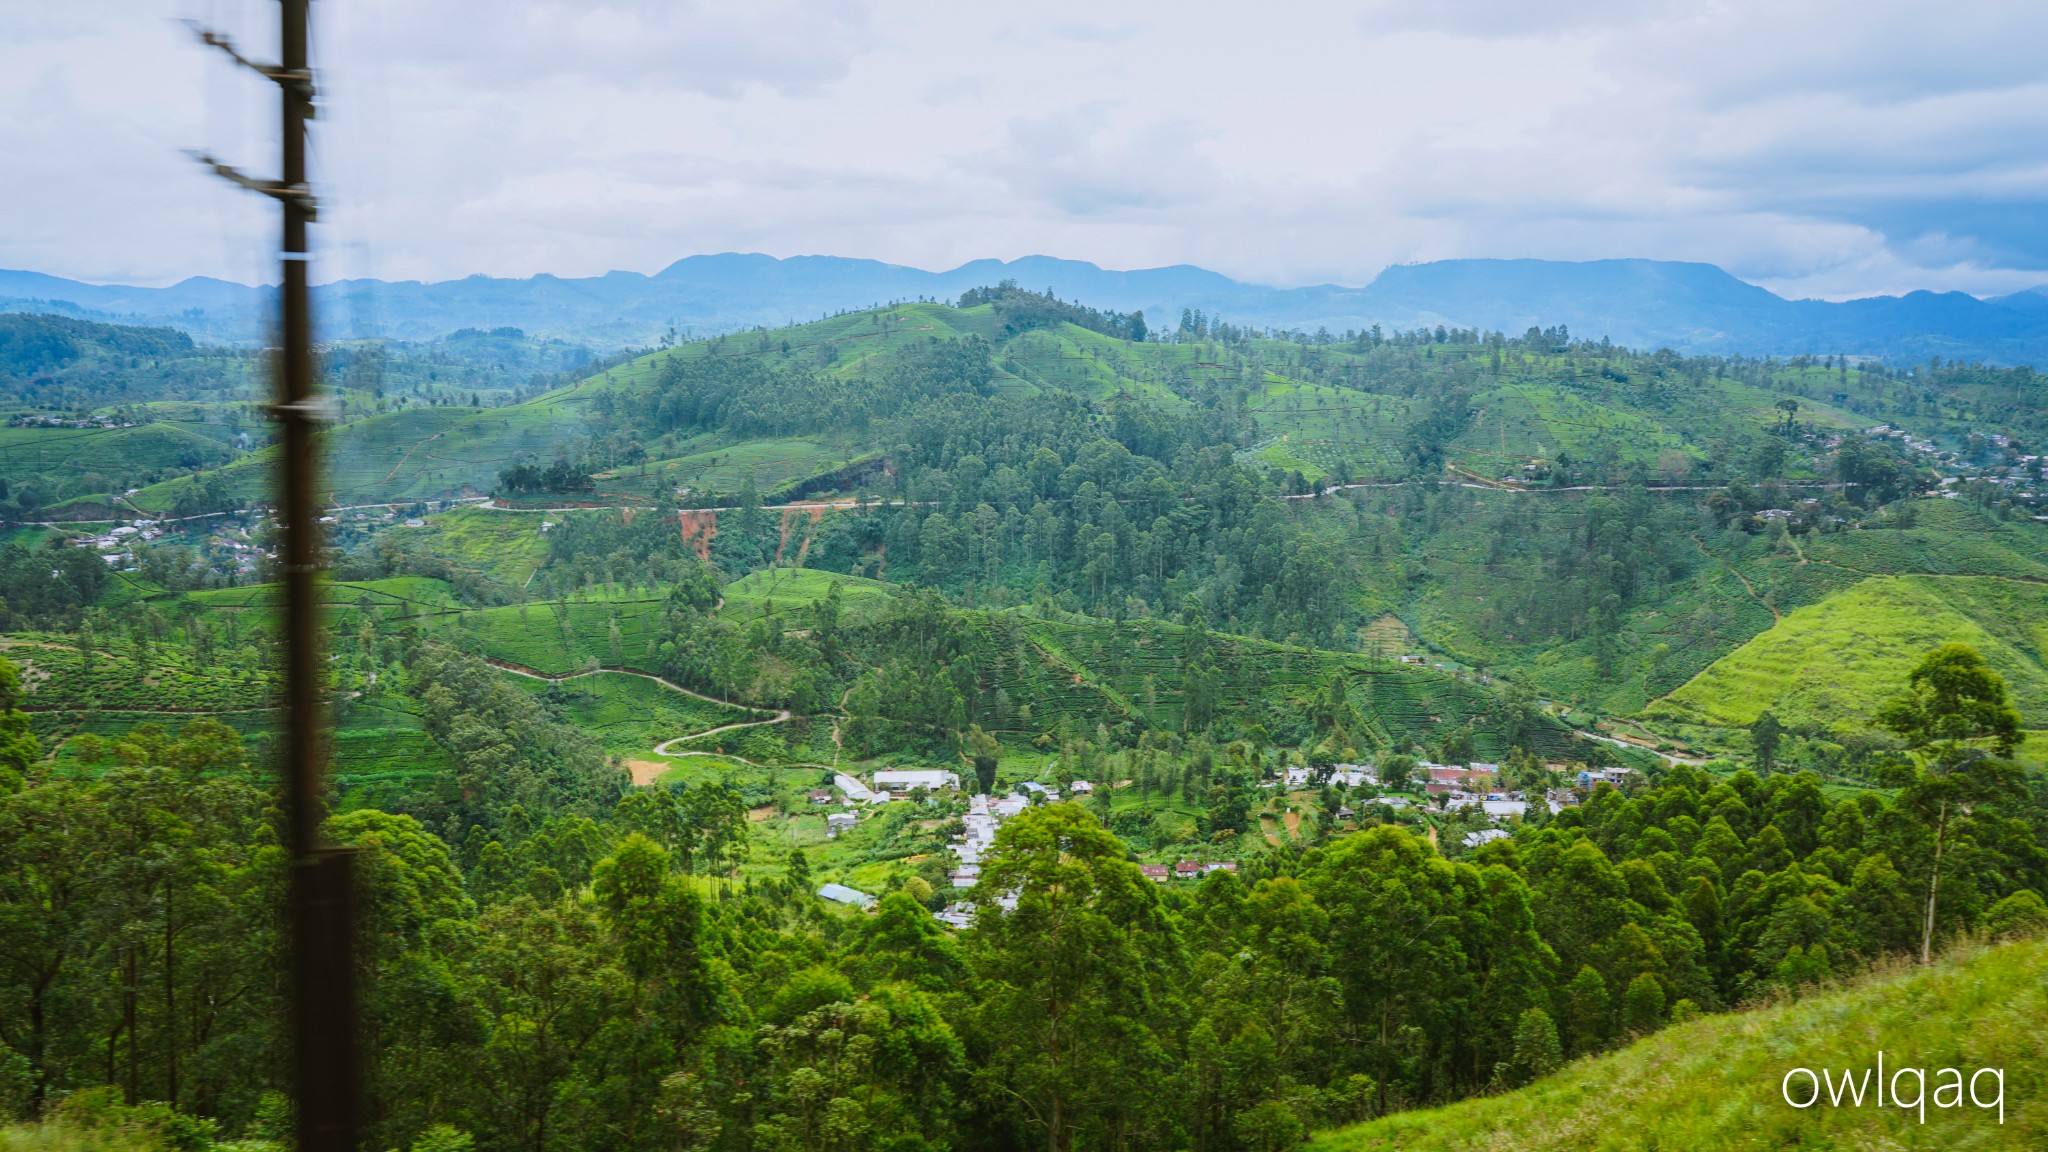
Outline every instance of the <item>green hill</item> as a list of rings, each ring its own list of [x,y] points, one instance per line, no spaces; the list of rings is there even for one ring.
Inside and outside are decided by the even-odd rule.
[[[1786,722],[1835,729],[1860,729],[1883,700],[1896,693],[1919,656],[1942,643],[1961,642],[1977,648],[2003,677],[2029,726],[2048,724],[2048,670],[2042,662],[2048,639],[2048,585],[1991,577],[1884,576],[1867,579],[1822,601],[1787,613],[1777,624],[1722,658],[1648,711],[1651,716],[1721,726],[1745,726],[1767,709]]]
[[[2022,1149],[2048,1145],[2048,1110],[2040,1096],[2048,1075],[2043,1038],[2048,1032],[2048,988],[2040,977],[2048,958],[2048,942],[2034,941],[1964,955],[1927,969],[1901,968],[1827,995],[1750,1012],[1712,1017],[1667,1029],[1615,1054],[1578,1063],[1519,1091],[1386,1119],[1321,1135],[1309,1145],[1319,1152],[1515,1149],[1523,1152],[1640,1149]],[[2004,1069],[2003,1123],[1996,1109],[1929,1107],[1925,1113],[1875,1105],[1874,1094],[1861,1106],[1790,1108],[1781,1096],[1783,1078],[1794,1067],[1857,1071],[1874,1066],[1879,1050],[1885,1054],[1888,1080],[1898,1068],[1925,1068],[1931,1102],[1939,1068]],[[1981,1100],[1992,1097],[1992,1078],[1980,1081]],[[1795,1078],[1795,1099],[1805,1100],[1805,1078]],[[1911,1091],[1910,1075],[1898,1090]]]

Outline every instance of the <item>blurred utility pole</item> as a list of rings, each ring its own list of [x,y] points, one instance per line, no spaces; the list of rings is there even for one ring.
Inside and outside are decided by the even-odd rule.
[[[308,226],[317,210],[306,176],[306,123],[314,116],[314,86],[308,58],[309,0],[281,0],[281,46],[276,64],[262,64],[242,56],[225,36],[195,28],[202,41],[276,83],[281,93],[282,166],[278,180],[258,180],[202,154],[197,158],[229,181],[276,199],[283,209],[275,399],[269,408],[283,435],[277,510],[283,541],[286,736],[284,769],[291,868],[287,895],[297,1138],[295,1152],[356,1152],[355,1113],[357,1082],[350,854],[321,846],[327,723],[322,699],[317,576],[321,550],[315,428],[328,414],[317,396],[310,308]]]

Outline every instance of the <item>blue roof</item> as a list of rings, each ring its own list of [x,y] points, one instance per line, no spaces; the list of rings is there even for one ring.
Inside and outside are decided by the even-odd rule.
[[[841,903],[865,907],[874,902],[874,897],[862,891],[837,883],[828,883],[818,890],[819,897]]]

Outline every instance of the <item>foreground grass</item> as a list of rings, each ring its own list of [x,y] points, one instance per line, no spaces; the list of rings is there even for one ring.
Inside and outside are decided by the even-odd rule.
[[[1899,968],[1811,999],[1748,1012],[1711,1017],[1657,1034],[1610,1056],[1579,1062],[1525,1089],[1321,1134],[1310,1146],[1323,1152],[1380,1150],[1539,1150],[2012,1149],[2048,1147],[2048,957],[2048,942],[2033,941],[1959,954],[1928,969]],[[1917,1111],[1876,1105],[1792,1108],[1781,1097],[1781,1079],[1793,1067],[1863,1070],[1883,1050],[1889,1078],[1897,1067],[1926,1068],[1930,1101],[1937,1069],[2004,1068],[2004,1122],[1991,1110],[1927,1107],[1924,1125]]]

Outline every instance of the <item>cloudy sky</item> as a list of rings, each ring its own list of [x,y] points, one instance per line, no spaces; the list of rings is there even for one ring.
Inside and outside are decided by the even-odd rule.
[[[1125,269],[1188,262],[1266,284],[1365,283],[1389,263],[1469,256],[1584,258],[1632,256],[1710,261],[1787,294],[1837,298],[1926,287],[1989,294],[2048,281],[2047,5],[1975,0],[1557,0],[1370,0],[1348,3],[1068,2],[939,5],[901,0],[315,0],[326,101],[315,147],[328,208],[319,278],[654,272],[684,254],[726,251],[863,256],[939,270],[974,258],[1053,254]],[[184,16],[239,31],[250,53],[274,39],[274,0],[0,0],[0,265],[100,281],[167,283],[191,274],[265,278],[271,219],[262,202],[212,182],[180,150],[205,147],[260,170],[274,150],[275,97],[192,40]]]

